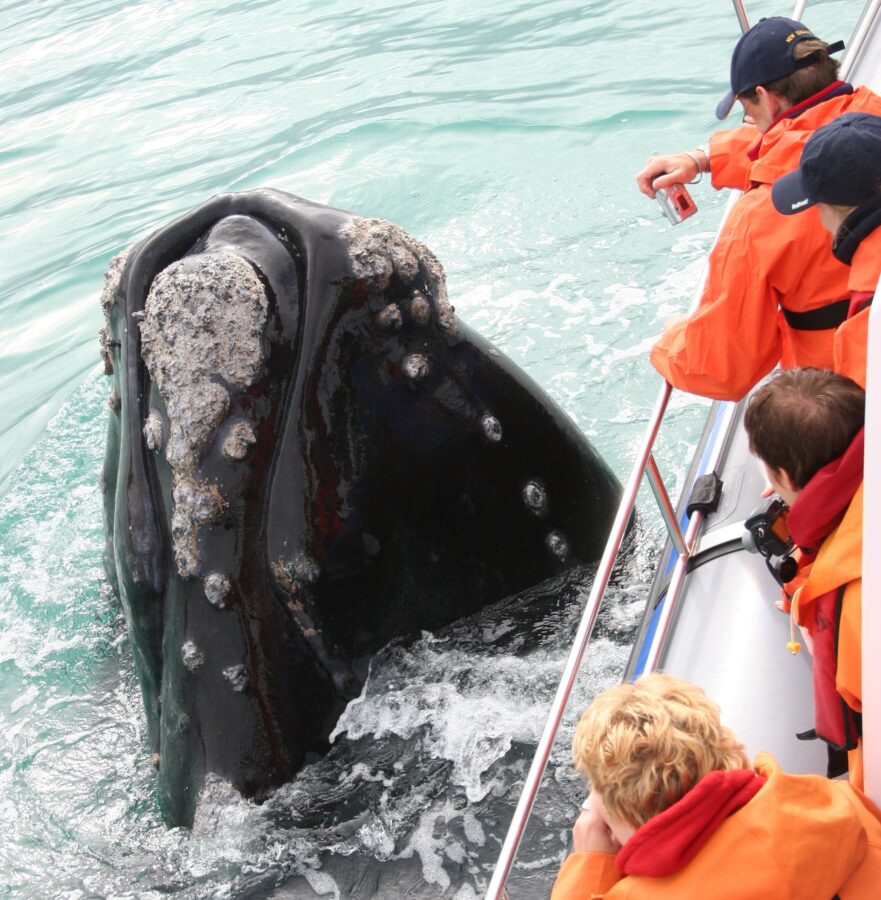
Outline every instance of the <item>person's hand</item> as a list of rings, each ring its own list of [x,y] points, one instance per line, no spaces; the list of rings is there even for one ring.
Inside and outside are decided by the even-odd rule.
[[[591,852],[616,853],[621,849],[621,845],[614,837],[596,808],[591,808],[588,803],[583,809],[573,828],[573,848],[575,852]]]
[[[665,334],[670,331],[679,326],[680,324],[689,320],[689,315],[682,313],[676,313],[666,319],[664,323],[663,330]]]
[[[645,166],[636,176],[637,183],[639,190],[650,198],[654,198],[657,190],[675,184],[686,184],[694,180],[701,171],[708,171],[709,164],[704,168],[705,155],[695,149],[690,155],[685,152],[650,157]]]

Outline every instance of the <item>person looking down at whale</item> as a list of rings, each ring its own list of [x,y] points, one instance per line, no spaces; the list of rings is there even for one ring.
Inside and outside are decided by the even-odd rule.
[[[881,272],[881,117],[862,113],[847,113],[818,130],[805,145],[799,168],[778,180],[772,187],[772,198],[776,209],[783,215],[801,214],[815,206],[824,225],[833,236],[832,251],[837,259],[851,268],[849,280],[850,304],[846,320],[836,331],[833,347],[833,369],[865,387],[869,310]]]
[[[813,775],[787,775],[769,754],[759,752],[752,767],[737,736],[721,722],[719,709],[697,685],[655,672],[603,692],[595,698],[578,723],[572,747],[577,770],[588,779],[591,794],[573,829],[573,850],[561,866],[550,900],[706,900],[829,900],[875,900],[881,878],[881,812],[852,785]]]
[[[798,578],[785,586],[792,594],[790,616],[801,627],[812,656],[815,727],[807,736],[823,739],[838,755],[847,750],[847,767],[852,784],[862,789],[861,713],[862,709],[862,621],[863,495],[865,391],[852,379],[827,370],[804,368],[778,372],[750,396],[743,420],[751,452],[764,464],[769,483],[789,507],[787,523],[790,536],[800,551]],[[794,636],[787,648],[796,653],[801,649]],[[834,754],[829,774],[839,774]]]
[[[881,98],[865,87],[854,88],[838,79],[839,63],[829,55],[843,46],[826,44],[800,22],[778,16],[762,20],[739,39],[731,59],[730,91],[716,107],[717,118],[726,118],[736,100],[744,111],[746,126],[712,135],[708,148],[651,158],[637,177],[638,187],[649,196],[672,183],[692,181],[708,171],[714,187],[744,190],[722,228],[709,258],[707,279],[696,310],[688,317],[669,324],[651,351],[651,363],[673,387],[715,399],[738,400],[776,365],[830,368],[833,363],[833,334],[848,313],[848,268],[833,255],[817,211],[782,219],[772,205],[770,185],[796,167],[804,145],[816,130],[842,114],[857,111],[881,114]]]

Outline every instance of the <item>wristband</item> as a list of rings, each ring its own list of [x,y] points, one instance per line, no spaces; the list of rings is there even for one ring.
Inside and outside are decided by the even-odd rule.
[[[697,177],[691,180],[688,184],[691,185],[698,184],[702,179],[703,171],[699,161],[693,154],[687,151],[684,151],[685,155],[687,155],[695,164],[697,168]]]

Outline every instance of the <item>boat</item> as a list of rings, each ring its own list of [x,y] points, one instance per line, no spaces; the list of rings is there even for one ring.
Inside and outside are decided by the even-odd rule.
[[[668,533],[624,676],[626,681],[658,669],[699,684],[720,706],[723,719],[745,744],[751,759],[760,749],[772,752],[787,772],[826,774],[829,754],[821,741],[799,741],[794,736],[813,727],[813,700],[809,656],[786,653],[790,621],[773,605],[780,591],[768,571],[764,556],[749,551],[743,540],[744,522],[758,503],[766,481],[761,463],[750,454],[742,423],[745,401],[712,403],[677,504],[672,504],[652,453],[673,390],[665,382],[653,408],[569,656],[486,895],[489,900],[507,897],[506,884],[573,686],[586,653],[608,581],[621,548],[642,478],[648,479]],[[868,0],[853,28],[842,63],[842,78],[881,93],[881,0]],[[863,733],[866,794],[881,805],[881,658],[866,652],[863,656]],[[876,303],[870,313],[866,422],[866,458],[881,459],[881,311]],[[863,594],[870,598],[881,591],[881,559],[869,551],[881,541],[881,476],[865,468]],[[863,611],[863,636],[881,634],[881,608],[867,603]],[[742,31],[749,27],[742,2],[733,0]],[[801,0],[791,15],[801,21],[807,3]],[[725,215],[740,195],[732,191]]]

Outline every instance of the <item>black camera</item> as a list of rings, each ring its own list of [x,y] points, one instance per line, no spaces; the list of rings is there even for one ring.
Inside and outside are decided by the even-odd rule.
[[[750,515],[744,523],[745,531],[742,537],[742,543],[746,550],[761,554],[775,579],[782,585],[794,578],[797,573],[797,564],[792,555],[794,545],[788,530],[787,521],[788,505],[776,494],[765,499]]]

